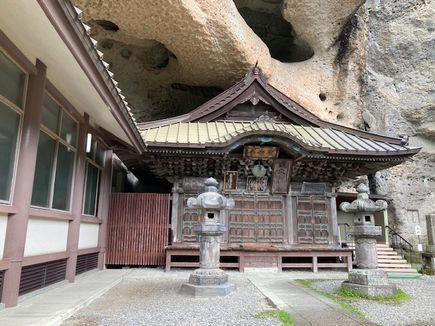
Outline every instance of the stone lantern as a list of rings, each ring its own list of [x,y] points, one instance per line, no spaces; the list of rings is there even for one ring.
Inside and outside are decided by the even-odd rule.
[[[225,197],[218,193],[217,187],[219,183],[213,178],[208,178],[205,182],[205,192],[200,194],[197,198],[190,197],[187,202],[188,208],[197,208],[200,212],[200,221],[193,228],[194,232],[198,233],[200,245],[200,268],[192,272],[189,278],[189,282],[182,285],[181,292],[196,296],[224,296],[235,290],[235,285],[228,282],[228,276],[224,271],[219,268],[220,254],[220,247],[219,238],[226,231],[226,227],[223,223],[223,209],[234,208],[234,200]]]
[[[341,203],[340,208],[343,212],[352,213],[355,215],[354,226],[349,230],[355,241],[355,251],[357,268],[349,272],[349,277],[348,281],[343,282],[342,286],[354,289],[363,294],[371,297],[379,295],[392,295],[396,293],[396,286],[389,283],[386,272],[378,269],[376,242],[376,237],[382,235],[382,230],[380,226],[375,226],[374,219],[374,212],[382,211],[387,208],[387,204],[384,200],[379,200],[375,202],[369,199],[368,193],[369,189],[366,185],[360,184],[356,189],[358,193],[356,200],[351,203],[345,202]]]

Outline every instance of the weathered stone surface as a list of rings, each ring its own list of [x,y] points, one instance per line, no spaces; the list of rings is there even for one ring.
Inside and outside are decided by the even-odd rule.
[[[235,290],[235,286],[228,283],[228,276],[223,270],[219,269],[220,253],[220,247],[219,238],[226,230],[226,226],[221,223],[221,215],[223,210],[234,207],[234,201],[219,194],[217,189],[218,183],[216,179],[209,178],[204,181],[204,192],[195,197],[188,198],[187,203],[188,207],[198,209],[202,215],[199,222],[194,227],[194,231],[198,234],[200,245],[200,268],[192,272],[189,278],[189,282],[182,285],[181,292],[195,296],[219,296],[226,295]]]
[[[418,243],[418,238],[414,231],[416,225],[421,226],[422,232],[420,242],[424,243],[426,239],[425,215],[435,212],[435,144],[434,140],[435,122],[435,94],[433,50],[435,46],[434,29],[435,1],[410,0],[406,1],[381,1],[369,0],[366,4],[366,77],[366,92],[362,94],[365,108],[376,118],[376,125],[371,131],[394,136],[402,134],[412,136],[409,143],[414,146],[423,146],[421,151],[414,160],[376,174],[378,192],[388,194],[394,199],[389,208],[390,221],[403,236],[414,244]]]
[[[349,272],[349,277],[348,281],[352,283],[363,285],[388,285],[389,283],[387,273],[381,270],[358,269],[356,269]]]
[[[346,281],[342,283],[342,286],[345,287],[355,290],[363,294],[364,295],[371,297],[382,296],[392,296],[396,294],[397,293],[397,289],[395,285],[394,284],[375,286],[364,285],[352,283],[349,283]]]
[[[381,270],[365,269],[356,269],[349,272],[349,276],[348,281],[343,282],[341,286],[353,289],[367,296],[372,297],[382,295],[393,295],[398,291],[395,285],[389,283],[387,273]]]
[[[180,292],[191,296],[198,297],[208,297],[225,296],[236,290],[236,286],[231,283],[225,283],[225,284],[209,286],[205,285],[197,285],[186,283],[181,286]]]
[[[347,80],[347,75],[358,74],[359,69],[350,70],[345,76],[332,66],[338,47],[335,41],[344,23],[364,0],[355,0],[337,3],[330,6],[309,1],[286,1],[281,8],[281,1],[244,1],[220,0],[183,1],[177,0],[166,1],[138,0],[124,1],[74,0],[84,11],[84,20],[95,27],[92,32],[94,38],[104,43],[116,42],[110,47],[99,45],[133,108],[139,121],[154,119],[186,112],[215,95],[212,91],[228,87],[241,78],[250,67],[257,61],[272,84],[322,117],[335,121],[339,104],[347,98],[347,90],[340,85]],[[283,53],[286,44],[295,49],[290,55],[290,60],[307,60],[295,63],[283,62],[273,58],[270,53]],[[172,84],[181,84],[190,87],[200,87],[204,94],[199,95],[172,90]],[[271,50],[253,30],[261,31],[261,17],[274,14],[277,19],[267,19],[265,40],[269,45]],[[151,50],[157,42],[167,49],[169,61],[164,53],[158,52],[155,57]],[[120,29],[106,29],[93,22],[104,20],[115,24]],[[267,39],[272,33],[281,39],[279,44],[271,44]],[[292,30],[283,28],[285,20],[289,22]],[[353,99],[346,104],[348,114],[349,106],[355,107]],[[341,88],[339,94],[336,89],[337,85]],[[269,40],[276,43],[275,36]],[[278,19],[283,23],[275,24]]]
[[[200,268],[191,273],[189,280],[189,284],[200,285],[220,285],[228,282],[228,275],[222,270],[217,268],[213,269],[206,269]]]
[[[174,0],[164,1],[140,0],[72,0],[84,10],[84,20],[94,26],[92,32],[126,95],[138,120],[143,121],[177,115],[191,110],[241,78],[250,66],[258,61],[271,84],[324,119],[382,134],[394,136],[402,134],[411,136],[410,145],[423,147],[415,160],[376,174],[377,193],[386,193],[394,199],[389,208],[390,222],[408,239],[417,244],[418,239],[414,232],[415,225],[422,227],[422,243],[427,239],[424,216],[435,211],[435,92],[433,55],[435,22],[435,0],[383,1],[371,0],[330,1],[292,0],[211,0],[189,1]],[[306,60],[298,62],[282,62],[289,59],[277,58],[273,44],[263,34],[264,42],[254,31],[260,33],[262,25],[267,33],[288,41],[288,46],[303,52],[312,49],[313,55]],[[291,29],[280,20],[279,24],[264,26],[268,15],[281,16],[291,25]]]

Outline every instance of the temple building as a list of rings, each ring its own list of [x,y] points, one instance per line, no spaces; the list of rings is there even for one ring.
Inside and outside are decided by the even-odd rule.
[[[381,136],[323,121],[267,83],[259,67],[255,66],[241,81],[190,113],[169,119],[139,124],[139,129],[147,147],[142,156],[144,161],[156,175],[173,183],[171,220],[172,244],[167,250],[167,268],[174,266],[187,266],[189,262],[188,256],[194,254],[198,238],[191,228],[198,219],[198,213],[186,207],[186,199],[201,192],[204,178],[211,176],[220,180],[221,192],[235,200],[235,208],[228,211],[225,220],[228,231],[224,236],[222,248],[225,255],[233,257],[228,266],[237,267],[242,270],[246,267],[268,267],[280,269],[284,267],[311,267],[315,271],[319,267],[351,267],[341,262],[339,258],[347,253],[339,245],[339,235],[335,189],[344,180],[367,174],[399,164],[417,153],[419,149],[407,147],[407,140]],[[172,261],[172,256],[184,256],[186,261]]]
[[[90,28],[81,22],[81,12],[67,0],[8,1],[0,1],[0,301],[7,307],[15,306],[22,296],[62,281],[74,282],[76,275],[105,266],[140,266],[193,267],[198,265],[198,239],[192,228],[198,219],[198,212],[186,206],[186,199],[202,193],[204,178],[213,177],[218,180],[220,193],[235,200],[235,207],[224,212],[223,220],[228,230],[222,237],[222,267],[243,269],[261,267],[279,270],[286,268],[352,268],[351,250],[341,246],[340,217],[337,213],[337,201],[351,199],[335,191],[342,181],[391,167],[411,158],[420,149],[409,147],[405,139],[385,137],[323,121],[267,83],[259,67],[254,66],[240,82],[189,113],[168,119],[138,124],[94,40],[89,35]],[[342,216],[347,224],[350,216]]]

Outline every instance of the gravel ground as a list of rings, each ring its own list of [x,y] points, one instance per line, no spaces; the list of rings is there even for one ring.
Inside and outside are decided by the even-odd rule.
[[[366,300],[358,300],[351,303],[351,305],[358,309],[364,314],[366,318],[373,322],[384,326],[409,325],[413,325],[430,326],[435,325],[435,276],[423,276],[419,279],[415,280],[390,280],[406,293],[411,296],[411,300],[398,305],[383,304],[378,302]],[[326,292],[334,292],[340,285],[342,281],[332,280],[315,282],[313,286]]]
[[[238,290],[225,297],[209,298],[194,298],[177,293],[181,285],[188,279],[189,272],[176,272],[166,273],[149,269],[134,271],[128,278],[86,307],[79,311],[63,323],[64,326],[95,325],[185,325],[193,326],[200,325],[281,325],[277,320],[269,319],[257,319],[252,316],[259,312],[272,309],[264,297],[242,274],[234,273],[229,273],[231,282],[236,284]]]

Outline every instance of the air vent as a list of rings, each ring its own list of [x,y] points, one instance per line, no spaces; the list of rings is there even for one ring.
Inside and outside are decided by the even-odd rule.
[[[22,268],[20,284],[19,295],[20,295],[36,290],[55,283],[61,281],[65,279],[66,269],[66,259],[62,259],[41,264],[26,266]]]
[[[77,258],[76,273],[76,275],[98,268],[98,252],[96,253],[87,254],[83,255],[79,255]]]

